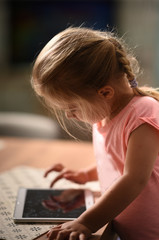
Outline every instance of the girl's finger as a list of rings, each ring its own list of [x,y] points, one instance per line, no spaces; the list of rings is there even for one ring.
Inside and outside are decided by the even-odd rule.
[[[56,238],[57,235],[60,230],[61,226],[62,225],[59,225],[52,228],[52,229],[47,232],[47,236],[49,239],[53,239]]]
[[[58,230],[59,232],[60,227],[61,229],[62,224],[58,224],[60,225],[55,226],[48,231],[47,234],[48,236],[52,231],[53,230]]]
[[[48,239],[50,240],[51,239],[55,239],[57,235],[59,230],[50,230],[47,234]]]
[[[56,164],[54,165],[50,168],[44,173],[44,177],[47,177],[48,174],[53,171],[61,172],[64,168],[65,167],[61,164]]]
[[[71,232],[69,238],[69,240],[74,240],[79,239],[79,233],[77,232]]]
[[[65,166],[64,168],[63,164],[59,163],[55,165],[54,166],[54,170],[59,172],[63,170],[64,170]]]
[[[66,173],[64,177],[67,179],[72,181],[76,183],[83,184],[84,184],[89,181],[88,174],[86,171],[80,171],[78,172]]]
[[[61,232],[60,230],[56,236],[56,240],[62,240],[67,239],[65,238],[69,235],[70,231],[66,230],[61,230]],[[50,238],[50,240],[54,239],[54,238]],[[52,235],[50,236],[52,237]]]
[[[64,173],[60,174],[51,182],[50,187],[54,187],[52,186],[59,180],[63,178],[63,174]]]
[[[63,170],[61,174],[60,174],[51,182],[50,187],[54,187],[52,186],[59,180],[63,178],[65,178],[65,176],[63,176],[67,173],[70,173],[70,171],[66,170],[64,172]]]
[[[85,237],[84,233],[81,233],[79,236],[79,240],[86,240],[86,235]]]
[[[74,182],[80,184],[82,184],[86,183],[86,179],[82,176],[81,176],[76,173],[74,174],[67,173],[63,176],[68,180],[70,180]]]

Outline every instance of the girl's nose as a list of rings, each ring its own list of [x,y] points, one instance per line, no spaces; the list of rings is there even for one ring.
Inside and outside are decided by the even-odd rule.
[[[79,121],[80,121],[80,120],[74,112],[68,111],[69,112],[65,112],[65,115],[67,119],[75,119]]]
[[[76,118],[74,114],[68,111],[66,111],[65,114],[66,118],[68,119],[72,118]]]

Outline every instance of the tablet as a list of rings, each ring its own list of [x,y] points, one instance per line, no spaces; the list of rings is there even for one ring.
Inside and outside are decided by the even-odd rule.
[[[56,223],[68,221],[73,220],[77,218],[87,209],[93,205],[94,201],[92,192],[90,190],[78,189],[34,189],[20,188],[18,192],[13,218],[15,222],[52,222]]]

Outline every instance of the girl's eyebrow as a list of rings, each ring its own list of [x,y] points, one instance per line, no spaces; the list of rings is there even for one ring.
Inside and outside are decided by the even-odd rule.
[[[72,111],[77,109],[77,107],[70,107],[63,109],[67,111],[68,109],[68,111]]]
[[[64,111],[65,111],[69,110],[68,111],[72,110],[76,110],[77,108],[78,107],[73,105],[71,106],[62,106],[64,107],[60,106],[58,108]]]

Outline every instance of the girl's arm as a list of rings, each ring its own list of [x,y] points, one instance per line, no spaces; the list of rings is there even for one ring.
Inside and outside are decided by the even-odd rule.
[[[151,175],[154,164],[156,159],[159,152],[159,132],[153,127],[146,123],[140,126],[135,130],[132,133],[129,139],[124,170],[123,176],[118,179],[114,185],[110,188],[105,193],[93,207],[79,217],[78,221],[88,227],[93,232],[97,230],[102,227],[105,223],[109,222],[126,208],[141,192],[147,183]],[[98,221],[95,220],[98,219]]]
[[[133,131],[129,139],[124,169],[123,176],[120,177],[112,187],[108,189],[102,197],[89,209],[80,216],[77,220],[67,223],[62,224],[58,229],[53,229],[47,234],[51,238],[57,236],[56,240],[60,240],[64,239],[63,236],[69,236],[69,240],[78,239],[78,237],[83,240],[87,239],[91,234],[91,233],[96,231],[106,224],[110,222],[130,204],[141,192],[147,183],[151,175],[154,164],[159,151],[159,132],[154,128],[148,124],[145,123]]]

